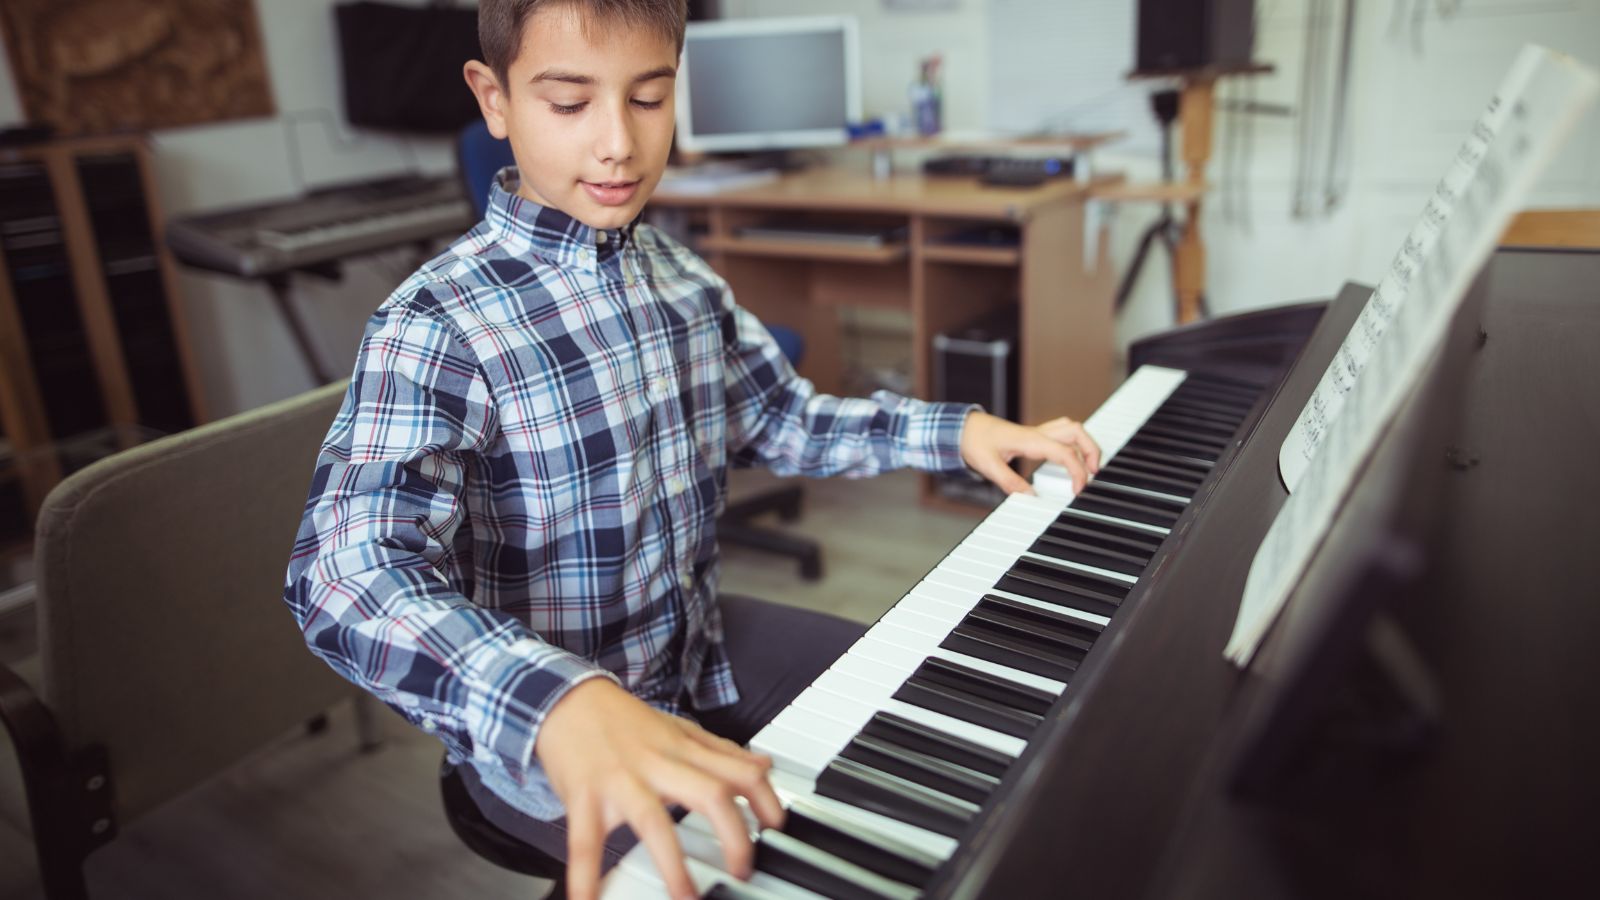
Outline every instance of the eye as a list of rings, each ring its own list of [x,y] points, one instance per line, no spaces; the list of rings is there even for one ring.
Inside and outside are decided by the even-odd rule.
[[[565,105],[554,103],[550,103],[550,107],[551,111],[559,115],[573,115],[582,111],[587,104],[586,101],[569,105]]]
[[[662,106],[664,101],[660,100],[649,101],[637,99],[633,99],[633,104],[641,109],[650,110],[658,109]]]

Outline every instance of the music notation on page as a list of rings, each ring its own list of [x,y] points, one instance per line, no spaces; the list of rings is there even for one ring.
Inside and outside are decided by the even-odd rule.
[[[1543,47],[1526,46],[1457,154],[1435,192],[1280,448],[1280,474],[1291,493],[1264,538],[1249,572],[1239,612],[1225,655],[1238,666],[1247,665],[1329,528],[1344,495],[1399,407],[1420,383],[1470,285],[1534,183],[1579,116],[1600,89],[1600,76],[1570,58]]]

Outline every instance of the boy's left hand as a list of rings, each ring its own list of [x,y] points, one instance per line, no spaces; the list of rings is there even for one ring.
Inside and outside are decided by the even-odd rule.
[[[1023,426],[975,409],[965,420],[959,442],[963,462],[1008,493],[1033,493],[1031,485],[1008,465],[1018,457],[1039,462],[1053,462],[1064,466],[1070,474],[1075,492],[1083,490],[1091,474],[1098,472],[1100,463],[1100,449],[1079,422],[1063,417],[1032,427]]]

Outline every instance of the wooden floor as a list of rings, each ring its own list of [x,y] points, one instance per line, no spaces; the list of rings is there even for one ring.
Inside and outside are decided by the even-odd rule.
[[[99,900],[173,900],[177,898],[294,898],[298,900],[370,898],[519,898],[540,896],[541,884],[485,864],[458,843],[441,816],[436,775],[441,750],[434,739],[386,715],[384,747],[368,755],[357,751],[351,712],[334,709],[330,730],[317,736],[291,735],[250,762],[125,829],[117,840],[92,856],[87,870],[92,895]],[[793,528],[817,538],[824,547],[825,578],[813,583],[801,582],[792,563],[735,548],[725,551],[724,590],[833,612],[863,622],[873,621],[973,527],[978,518],[917,508],[915,475],[902,473],[871,480],[807,482],[807,510]],[[39,897],[29,842],[0,823],[0,900]],[[736,472],[735,493],[760,487],[764,475]],[[10,640],[0,632],[0,654],[19,645],[15,620]]]

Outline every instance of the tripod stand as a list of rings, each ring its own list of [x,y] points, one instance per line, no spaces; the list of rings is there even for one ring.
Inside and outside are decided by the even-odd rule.
[[[1177,263],[1177,248],[1185,227],[1174,218],[1171,200],[1162,200],[1160,216],[1143,233],[1131,264],[1118,285],[1114,308],[1118,313],[1123,309],[1137,280],[1153,243],[1159,241],[1167,252],[1169,263],[1175,267]],[[1172,127],[1179,114],[1179,92],[1173,89],[1155,90],[1150,96],[1152,109],[1161,127],[1161,162],[1163,183],[1174,183],[1172,156]],[[1200,302],[1200,312],[1204,313],[1204,297]]]

